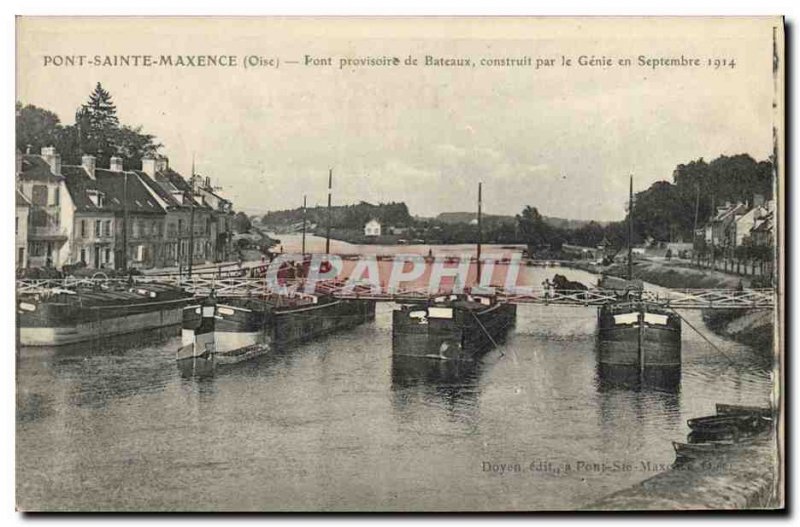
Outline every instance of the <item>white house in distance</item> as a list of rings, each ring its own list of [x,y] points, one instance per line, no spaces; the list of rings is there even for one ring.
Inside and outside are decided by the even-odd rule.
[[[381,224],[377,219],[373,218],[365,224],[364,231],[364,236],[370,236],[375,237],[381,235]]]

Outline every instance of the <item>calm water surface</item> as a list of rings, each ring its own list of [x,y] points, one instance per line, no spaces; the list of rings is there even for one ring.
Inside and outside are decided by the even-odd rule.
[[[506,343],[472,367],[393,362],[391,346],[391,304],[378,304],[376,321],[352,331],[235,366],[204,379],[180,374],[173,360],[179,337],[155,334],[63,350],[21,349],[17,372],[17,503],[22,509],[151,510],[440,510],[563,509],[579,507],[655,474],[639,469],[641,462],[672,463],[671,440],[685,440],[687,418],[713,413],[715,403],[767,404],[771,383],[770,364],[758,352],[705,333],[725,352],[724,356],[683,325],[683,373],[676,384],[657,380],[643,384],[625,378],[601,375],[597,368],[595,345],[596,314],[593,308],[519,306],[517,326]],[[631,470],[588,471],[589,464],[633,465]],[[525,269],[533,282],[553,275],[554,269]],[[520,472],[491,471],[502,463],[522,468]],[[569,277],[594,282],[590,275],[568,270]],[[699,313],[689,313],[689,321],[704,330]],[[537,470],[548,463],[562,472]]]

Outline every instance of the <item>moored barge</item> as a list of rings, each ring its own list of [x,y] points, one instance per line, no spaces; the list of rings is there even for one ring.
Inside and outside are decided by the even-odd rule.
[[[617,300],[598,308],[598,319],[599,361],[602,365],[635,367],[640,369],[653,368],[681,368],[681,321],[680,316],[668,309],[643,300],[641,285],[629,282],[629,287],[618,291]],[[611,280],[605,276],[599,285],[604,289],[616,289],[608,285]]]
[[[403,356],[443,360],[473,360],[504,340],[508,331],[515,324],[516,314],[516,305],[507,303],[498,303],[494,297],[465,294],[439,296],[424,304],[416,304],[404,305],[393,312],[393,354]]]
[[[91,341],[113,336],[173,326],[177,328],[182,322],[183,308],[189,300],[188,295],[178,288],[169,285],[154,283],[135,285],[107,283],[89,287],[59,288],[46,293],[22,295],[17,299],[17,320],[20,346],[56,346]]]
[[[643,296],[643,282],[633,280],[633,255],[632,248],[633,226],[633,179],[631,175],[629,191],[627,257],[627,280],[607,276],[603,276],[598,285],[602,289],[615,291],[615,299],[598,309],[598,336],[599,362],[602,366],[615,367],[634,367],[643,372],[648,369],[681,369],[681,317],[670,309],[645,300]]]
[[[363,300],[340,300],[328,295],[305,294],[288,299],[274,298],[220,298],[208,297],[198,305],[187,306],[184,311],[182,336],[183,344],[176,354],[177,362],[204,361],[217,365],[234,364],[266,354],[275,349],[280,349],[371,321],[375,316],[375,302]]]

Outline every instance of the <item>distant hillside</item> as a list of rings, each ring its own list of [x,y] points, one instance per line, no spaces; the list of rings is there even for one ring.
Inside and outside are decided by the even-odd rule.
[[[409,214],[407,206],[401,202],[380,203],[376,205],[362,201],[353,205],[340,205],[331,207],[330,213],[331,227],[341,229],[363,229],[364,224],[372,218],[378,219],[382,224],[396,226],[407,226],[414,222]],[[299,223],[302,224],[303,216],[303,208],[268,212],[262,216],[260,223],[269,227],[280,227]],[[307,207],[306,213],[307,223],[312,224],[322,225],[327,224],[328,210],[325,206]]]
[[[477,212],[446,212],[438,215],[434,220],[447,224],[468,223],[477,218]],[[590,223],[590,220],[578,220],[544,216],[543,218],[546,223],[555,227],[572,230],[582,227]],[[500,224],[512,224],[516,223],[516,216],[483,214],[483,218],[490,222],[496,222]],[[609,223],[597,221],[598,224],[603,225]]]

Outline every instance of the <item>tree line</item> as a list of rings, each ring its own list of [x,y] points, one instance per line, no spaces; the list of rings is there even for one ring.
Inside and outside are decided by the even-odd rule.
[[[80,164],[82,155],[95,155],[99,167],[108,166],[110,158],[114,156],[122,157],[125,170],[141,168],[141,158],[151,156],[157,156],[163,145],[157,141],[156,136],[144,132],[141,126],[133,126],[120,123],[111,94],[98,82],[86,101],[77,108],[74,115],[74,124],[63,124],[54,112],[28,104],[16,103],[16,146],[19,151],[38,154],[44,146],[54,146],[65,164]]]

